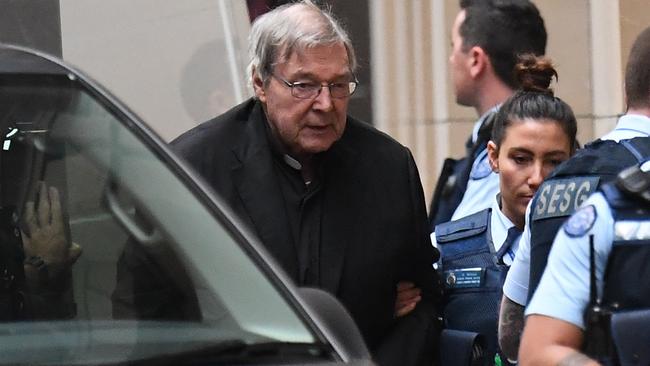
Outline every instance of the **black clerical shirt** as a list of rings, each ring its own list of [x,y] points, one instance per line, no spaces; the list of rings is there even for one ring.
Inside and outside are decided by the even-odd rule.
[[[305,181],[302,172],[303,167],[300,162],[288,155],[283,147],[267,125],[266,131],[272,151],[274,169],[282,193],[284,205],[294,245],[298,254],[298,264],[299,272],[298,285],[320,287],[320,257],[321,235],[322,194],[323,185],[321,157],[319,153],[312,157],[313,173],[310,181]]]
[[[320,247],[321,237],[320,233],[321,225],[322,189],[322,181],[317,173],[310,182],[305,182],[301,171],[302,167],[299,162],[285,154],[274,154],[274,168],[276,172],[283,197],[284,204],[294,243],[297,249],[299,265],[299,285],[312,286],[320,286]]]

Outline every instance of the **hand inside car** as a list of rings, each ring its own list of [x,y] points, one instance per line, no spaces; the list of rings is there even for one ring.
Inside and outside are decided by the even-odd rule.
[[[28,201],[25,206],[24,221],[27,232],[22,231],[22,236],[25,258],[40,257],[47,266],[49,278],[53,278],[64,269],[72,265],[81,254],[81,246],[67,241],[65,233],[65,227],[58,190],[52,186],[48,188],[44,182],[40,182],[36,199],[39,206],[35,207],[35,201]]]
[[[421,299],[421,290],[412,283],[407,281],[400,281],[397,286],[397,296],[395,306],[395,316],[400,317],[404,316],[414,310],[417,304]]]

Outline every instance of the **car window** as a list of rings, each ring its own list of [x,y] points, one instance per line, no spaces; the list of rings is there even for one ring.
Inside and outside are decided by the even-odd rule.
[[[19,245],[21,236],[35,242],[36,227],[24,219],[43,207],[40,195],[52,187],[59,193],[64,236],[82,249],[82,254],[57,283],[51,294],[32,301],[33,312],[14,317],[4,314],[2,324],[8,332],[0,332],[0,363],[100,363],[153,358],[207,347],[276,342],[314,344],[316,338],[284,297],[240,246],[233,235],[160,158],[144,141],[136,126],[84,86],[73,74],[0,74],[0,117],[3,141],[0,153],[0,193],[5,228]],[[37,217],[34,222],[53,223],[56,215],[52,209],[49,218]]]

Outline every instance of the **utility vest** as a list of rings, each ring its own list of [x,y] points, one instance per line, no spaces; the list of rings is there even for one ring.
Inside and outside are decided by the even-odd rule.
[[[650,156],[650,137],[639,137],[629,140],[623,140],[619,143],[607,140],[597,140],[576,153],[575,156],[558,166],[539,188],[532,202],[530,215],[531,249],[530,276],[528,298],[529,302],[537,287],[547,263],[548,255],[557,232],[565,220],[600,186],[615,179],[616,175],[624,168],[644,161],[646,156]]]
[[[601,190],[610,207],[614,223],[613,231],[614,236],[604,275],[603,295],[598,294],[592,259],[590,298],[590,304],[585,313],[585,322],[586,326],[584,352],[604,365],[650,365],[650,295],[650,173],[641,172],[636,165],[621,172],[616,182],[604,185]],[[590,249],[592,257],[594,251]]]
[[[487,209],[458,220],[436,226],[436,239],[441,255],[441,271],[445,288],[444,303],[444,328],[479,333],[484,340],[485,346],[484,364],[491,364],[498,350],[497,332],[499,308],[502,295],[502,287],[509,267],[502,263],[502,258],[511,245],[506,243],[497,253],[492,242],[490,226],[491,209]],[[450,352],[450,350],[441,350],[441,352]]]

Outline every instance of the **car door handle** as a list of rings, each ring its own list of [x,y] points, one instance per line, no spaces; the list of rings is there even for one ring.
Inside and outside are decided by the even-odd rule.
[[[117,198],[114,191],[114,183],[109,183],[104,191],[104,197],[108,208],[115,218],[126,231],[140,243],[145,246],[152,247],[154,246],[162,241],[162,236],[157,228],[153,228],[150,233],[149,233],[142,229],[141,227],[124,209]]]

